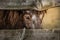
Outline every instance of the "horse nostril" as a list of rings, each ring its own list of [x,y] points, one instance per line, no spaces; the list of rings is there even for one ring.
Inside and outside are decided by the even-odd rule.
[[[33,25],[35,22],[36,21],[33,21]]]
[[[30,20],[28,19],[30,19],[30,15],[26,15],[25,18],[26,19]]]
[[[28,17],[26,17],[26,19],[31,19]]]
[[[28,14],[24,15],[24,19],[29,20],[31,18],[30,15],[26,15]]]

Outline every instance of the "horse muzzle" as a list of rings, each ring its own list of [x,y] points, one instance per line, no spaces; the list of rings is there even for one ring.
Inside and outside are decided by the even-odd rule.
[[[38,18],[40,17],[35,14],[31,15],[33,16],[27,15],[25,15],[24,18],[24,22],[26,26],[24,26],[28,29],[41,29],[41,27],[42,19]]]

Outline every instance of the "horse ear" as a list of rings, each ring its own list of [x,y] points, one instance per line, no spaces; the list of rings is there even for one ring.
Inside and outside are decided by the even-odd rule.
[[[47,10],[44,10],[44,13],[47,13]]]
[[[44,17],[47,12],[47,10],[45,10],[37,12],[39,13],[39,18],[43,20]]]

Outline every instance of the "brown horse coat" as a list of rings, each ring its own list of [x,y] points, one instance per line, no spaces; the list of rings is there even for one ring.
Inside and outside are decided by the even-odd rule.
[[[0,29],[21,29],[25,27],[30,29],[30,28],[33,28],[33,25],[35,26],[35,28],[41,28],[40,25],[42,23],[42,20],[44,16],[44,12],[42,12],[40,11],[39,13],[38,11],[35,10],[0,10]],[[41,15],[42,15],[42,16]],[[41,16],[41,17],[40,16]]]

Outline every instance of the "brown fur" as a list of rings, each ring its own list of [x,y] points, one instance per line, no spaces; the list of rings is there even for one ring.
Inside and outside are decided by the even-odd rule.
[[[39,17],[41,13],[42,12],[35,11],[31,10],[33,11],[29,10],[31,11],[27,13],[25,10],[0,10],[0,29],[21,29],[25,27],[28,28],[32,28],[32,24],[33,20],[31,19],[33,15],[36,15],[38,23],[35,23],[36,28],[39,28],[42,20],[43,18],[41,20]],[[39,25],[39,27],[36,26]],[[44,15],[42,16],[44,17]],[[32,12],[32,13],[31,14],[31,12]]]

